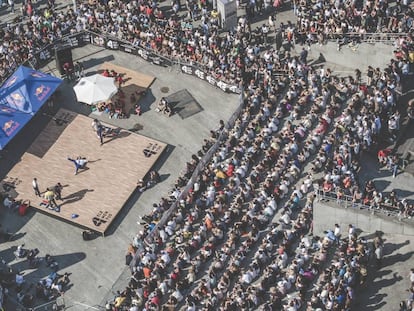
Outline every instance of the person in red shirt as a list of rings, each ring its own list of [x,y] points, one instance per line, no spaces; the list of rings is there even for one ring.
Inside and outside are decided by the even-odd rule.
[[[73,78],[73,68],[72,64],[68,63],[70,62],[65,62],[67,63],[64,63],[62,67],[64,71],[66,77],[70,80]]]
[[[28,17],[31,17],[33,13],[33,9],[32,5],[30,1],[28,1],[26,8],[26,12]]]
[[[230,163],[227,168],[226,173],[226,174],[228,177],[232,177],[234,173],[234,165],[231,163]]]
[[[157,296],[156,296],[151,299],[151,303],[158,307],[159,307],[160,303],[160,298]]]
[[[319,134],[324,134],[327,130],[329,126],[328,122],[322,117],[321,117],[319,121],[320,122],[316,130],[316,133]]]
[[[333,186],[332,182],[328,181],[324,181],[323,186],[323,194],[325,195],[333,190]]]
[[[384,166],[388,163],[387,162],[388,157],[392,150],[390,149],[382,149],[378,151],[377,155],[379,164],[382,166]]]
[[[121,87],[124,82],[124,81],[121,75],[119,73],[116,77],[116,81],[118,84],[118,89],[122,88]]]

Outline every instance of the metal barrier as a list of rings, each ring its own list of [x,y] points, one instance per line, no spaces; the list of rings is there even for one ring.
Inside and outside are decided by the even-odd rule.
[[[174,58],[170,56],[161,55],[158,51],[154,50],[140,44],[136,45],[124,39],[122,39],[106,34],[102,34],[89,30],[85,30],[75,33],[68,33],[59,38],[52,43],[45,46],[40,49],[31,57],[21,64],[37,69],[43,66],[53,58],[54,48],[57,44],[67,44],[73,47],[79,47],[90,44],[111,50],[117,50],[138,56],[147,61],[153,64],[165,67],[179,66],[179,71],[184,73],[193,75],[226,92],[237,93],[239,94],[241,90],[240,86],[233,82],[220,79],[215,77],[211,71],[207,69],[205,65],[193,61],[189,62],[178,58]],[[9,70],[3,78],[3,83],[15,70],[14,66],[10,66]]]
[[[372,33],[365,33],[349,32],[351,33],[339,34],[327,34],[327,41],[347,40],[350,42],[356,40],[360,42],[371,43],[377,43],[394,44],[397,39],[401,36],[406,37],[410,34],[406,33],[388,33],[384,32]]]
[[[30,311],[42,311],[57,310],[55,301],[51,301],[35,307],[31,308]]]
[[[95,305],[93,306],[80,302],[76,301],[72,301],[64,298],[61,296],[62,297],[58,297],[56,300],[28,309],[23,309],[26,311],[49,311],[68,310],[72,310],[77,311],[75,310],[94,311],[102,311],[106,310],[104,306]]]
[[[401,212],[394,207],[386,204],[381,204],[380,207],[375,207],[371,205],[367,205],[361,202],[354,202],[353,197],[348,195],[343,195],[339,198],[335,192],[324,192],[323,190],[317,189],[316,191],[317,197],[319,201],[333,201],[337,203],[340,207],[358,209],[362,211],[369,212],[372,214],[378,214],[383,215],[389,217],[402,217]]]

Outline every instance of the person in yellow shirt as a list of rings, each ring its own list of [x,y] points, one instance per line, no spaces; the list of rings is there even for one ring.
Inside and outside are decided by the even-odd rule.
[[[44,198],[47,202],[46,208],[53,209],[57,207],[57,204],[55,200],[55,194],[52,189],[48,188],[44,195]]]
[[[220,169],[216,169],[215,172],[215,176],[221,180],[223,180],[227,178],[227,175]]]
[[[125,294],[122,294],[116,298],[114,302],[114,307],[118,308],[122,306],[124,303],[126,299],[126,298]]]
[[[47,19],[49,19],[52,15],[51,11],[48,9],[46,9],[44,13],[44,17]]]

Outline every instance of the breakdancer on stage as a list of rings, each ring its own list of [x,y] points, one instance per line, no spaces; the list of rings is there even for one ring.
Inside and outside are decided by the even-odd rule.
[[[69,157],[67,159],[75,164],[75,175],[77,175],[78,170],[81,169],[85,169],[88,162],[88,160],[84,157],[79,156],[75,159],[73,159]]]

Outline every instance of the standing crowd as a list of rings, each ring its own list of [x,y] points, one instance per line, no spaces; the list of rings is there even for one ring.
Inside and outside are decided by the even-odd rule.
[[[351,224],[347,239],[342,239],[337,228],[328,231],[325,237],[312,236],[312,206],[317,194],[313,191],[322,187],[327,192],[334,191],[339,201],[344,193],[355,196],[356,200],[363,200],[370,195],[358,181],[361,153],[374,150],[382,143],[381,136],[395,141],[395,134],[389,120],[397,122],[397,131],[401,122],[397,105],[397,89],[403,76],[397,60],[393,59],[388,67],[371,76],[369,67],[366,74],[366,82],[362,82],[362,73],[357,69],[355,76],[337,77],[328,69],[315,69],[306,64],[306,59],[269,50],[262,55],[247,46],[244,57],[245,83],[243,109],[232,128],[221,127],[218,132],[213,131],[198,154],[193,156],[169,197],[154,205],[153,212],[145,217],[149,225],[133,239],[132,250],[137,260],[132,263],[132,278],[127,288],[118,294],[113,303],[106,306],[110,310],[129,304],[131,310],[175,310],[182,307],[186,310],[281,310],[297,310],[304,306],[310,310],[351,310],[357,296],[357,288],[365,283],[369,261],[374,258],[376,267],[381,267],[382,244],[370,249],[364,239],[359,238]],[[180,186],[185,185],[203,154],[216,142],[220,134],[225,136],[214,156],[198,177],[188,195],[180,197]],[[178,207],[165,224],[157,224],[161,217],[177,199]],[[275,77],[272,72],[281,68],[287,69],[288,75]],[[308,302],[305,293],[312,288],[313,294]]]
[[[77,11],[55,12],[51,6],[43,10],[31,10],[26,22],[0,30],[1,44],[0,76],[4,77],[8,68],[17,66],[47,44],[67,33],[88,29],[112,35],[174,59],[199,63],[219,80],[243,86],[243,107],[233,126],[227,128],[223,123],[217,131],[213,131],[199,152],[192,156],[170,195],[154,205],[152,213],[145,216],[147,225],[133,240],[128,250],[129,257],[136,256],[131,264],[132,276],[128,286],[107,305],[107,310],[176,310],[182,307],[186,310],[298,310],[303,307],[309,310],[351,310],[357,296],[357,288],[363,284],[370,255],[366,241],[358,237],[351,225],[346,238],[341,238],[341,230],[336,226],[323,237],[312,236],[312,208],[316,195],[313,190],[322,189],[340,199],[342,195],[351,195],[357,204],[366,198],[375,202],[374,195],[359,184],[360,154],[377,148],[383,135],[394,142],[400,129],[401,117],[397,105],[398,89],[404,77],[412,72],[411,54],[414,49],[411,35],[403,36],[396,44],[396,54],[386,69],[367,68],[366,74],[357,69],[354,76],[338,77],[328,69],[316,69],[308,64],[306,52],[297,57],[287,50],[263,49],[267,41],[268,32],[252,34],[249,18],[240,18],[236,30],[219,36],[218,16],[209,13],[208,3],[201,3],[201,27],[184,27],[175,13],[167,17],[155,1],[141,0],[128,2],[112,0],[104,3],[91,2],[80,4]],[[318,35],[355,31],[381,31],[386,23],[392,32],[407,24],[413,12],[406,10],[395,15],[397,27],[391,22],[394,15],[376,16],[388,11],[382,4],[370,2],[365,5],[302,1],[294,6],[299,19],[298,25],[280,25],[285,40],[311,44],[319,41]],[[219,147],[186,196],[180,194],[203,156],[215,142]],[[174,203],[179,205],[165,224],[157,224]],[[180,4],[173,1],[171,10],[178,12]],[[305,294],[311,288],[313,294],[309,301]],[[314,13],[307,17],[308,8]]]
[[[259,45],[263,43],[268,44],[268,39],[275,28],[275,18],[270,18],[268,23],[252,31],[251,20],[255,13],[262,14],[263,5],[269,11],[267,1],[250,1],[248,6],[250,14],[240,19],[237,28],[223,36],[220,32],[218,15],[209,1],[186,1],[186,9],[192,13],[194,5],[199,9],[200,25],[195,27],[190,23],[183,23],[178,12],[185,9],[178,1],[173,1],[170,6],[161,7],[156,0],[138,0],[125,2],[120,0],[83,2],[78,5],[76,13],[71,6],[65,11],[57,11],[53,1],[49,1],[46,7],[41,8],[40,3],[27,0],[23,3],[22,21],[4,26],[0,31],[0,76],[3,81],[15,68],[41,51],[43,47],[68,34],[88,30],[109,35],[134,45],[146,48],[162,56],[175,60],[197,64],[217,79],[232,85],[239,85],[242,81],[243,61],[240,57],[240,48],[249,46],[249,41]],[[403,1],[393,8],[385,2],[369,2],[356,1],[353,5],[339,2],[320,1],[316,3],[304,0],[299,2],[294,1],[294,9],[298,18],[297,25],[290,23],[280,26],[279,32],[283,33],[285,41],[300,43],[324,43],[327,35],[332,34],[375,32],[392,32],[406,33],[400,37],[398,50],[404,50],[411,63],[414,61],[414,54],[411,47],[412,41],[411,34],[413,13],[410,7]],[[40,58],[44,57],[41,52]]]

